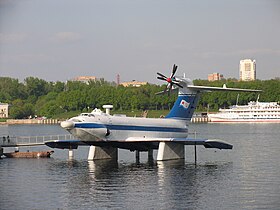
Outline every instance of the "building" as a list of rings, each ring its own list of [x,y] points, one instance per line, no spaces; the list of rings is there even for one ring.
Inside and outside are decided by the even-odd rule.
[[[95,81],[98,79],[94,76],[80,76],[78,77],[77,77],[73,79],[72,80],[72,81],[76,81],[83,82],[87,84],[89,84],[89,81],[92,81],[90,80]]]
[[[149,83],[145,82],[141,82],[133,80],[134,81],[128,82],[123,82],[119,84],[122,85],[125,87],[131,86],[134,87],[139,87],[143,85],[147,85]]]
[[[6,103],[1,103],[0,101],[0,118],[8,118],[9,114],[8,116],[8,106],[10,106]]]
[[[116,81],[117,85],[120,85],[120,76],[121,75],[117,74],[117,80]]]
[[[224,79],[223,75],[219,73],[211,73],[213,74],[208,74],[208,81],[215,81]]]
[[[240,74],[239,75],[240,81],[249,81],[256,80],[256,60],[246,59],[242,60],[240,60],[239,70]]]

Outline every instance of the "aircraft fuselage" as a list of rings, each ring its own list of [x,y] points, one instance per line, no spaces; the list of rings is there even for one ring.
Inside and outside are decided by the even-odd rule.
[[[66,129],[76,137],[82,141],[85,141],[90,143],[104,141],[124,141],[129,138],[186,138],[188,134],[188,122],[184,120],[171,119],[161,118],[142,118],[119,116],[113,116],[101,112],[97,113],[84,113],[67,121],[62,122],[61,126]]]

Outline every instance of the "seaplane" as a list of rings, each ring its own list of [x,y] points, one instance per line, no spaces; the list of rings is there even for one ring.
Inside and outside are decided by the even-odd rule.
[[[194,85],[192,81],[184,76],[175,76],[178,66],[174,64],[170,77],[158,72],[156,77],[160,80],[167,82],[166,89],[159,94],[164,93],[170,94],[171,92],[178,91],[178,97],[168,115],[162,118],[127,117],[123,115],[110,115],[108,110],[113,107],[106,105],[106,114],[97,108],[90,113],[83,113],[78,116],[69,119],[65,121],[61,122],[61,127],[65,129],[73,135],[76,140],[53,140],[44,143],[53,148],[69,149],[69,154],[71,149],[77,149],[79,145],[90,145],[88,160],[106,159],[111,158],[117,158],[117,148],[126,149],[132,151],[148,151],[150,157],[153,150],[158,150],[157,157],[157,161],[161,161],[179,159],[184,159],[185,145],[202,145],[206,148],[227,149],[233,149],[232,145],[223,141],[215,139],[203,139],[189,138],[189,124],[199,100],[200,95],[205,92],[216,91],[234,91],[259,92],[259,90],[233,88],[229,88],[225,85],[221,87],[198,86]]]

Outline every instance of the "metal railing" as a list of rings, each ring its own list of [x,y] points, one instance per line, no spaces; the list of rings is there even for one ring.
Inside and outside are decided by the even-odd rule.
[[[73,135],[69,134],[66,134],[62,135],[55,135],[37,136],[4,136],[0,137],[0,147],[10,147],[25,146],[44,145],[44,144],[46,141],[55,140],[72,140],[74,139]]]
[[[66,134],[62,135],[55,135],[35,136],[4,136],[0,137],[0,147],[12,147],[25,146],[29,146],[44,145],[46,141],[55,140],[74,140],[75,138],[73,135],[69,134]],[[197,135],[197,132],[195,131],[190,131],[189,134],[189,136],[193,136],[195,139]]]

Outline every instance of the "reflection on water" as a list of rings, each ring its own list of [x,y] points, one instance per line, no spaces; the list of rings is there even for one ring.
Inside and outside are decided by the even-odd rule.
[[[213,193],[222,180],[223,180],[224,176],[230,173],[232,169],[232,163],[220,164],[215,164],[215,163],[199,165],[191,164],[187,164],[183,161],[169,161],[165,162],[158,162],[158,181],[162,194],[160,197],[162,201],[160,202],[166,202],[164,206],[168,206],[168,209],[177,207],[181,208],[185,208],[187,207],[200,209],[203,208],[207,208],[207,205],[215,205],[215,203],[210,203],[206,204],[205,202],[206,198],[202,199],[202,196],[205,197],[205,194],[209,192]]]
[[[48,166],[48,170],[52,177],[55,177],[51,181],[60,186],[58,194],[65,195],[60,199],[64,200],[60,204],[62,208],[71,209],[81,208],[81,204],[85,208],[135,208],[135,207],[167,209],[193,207],[201,208],[205,205],[201,197],[205,192],[209,188],[216,185],[223,177],[223,176],[231,171],[232,164],[218,165],[214,164],[198,165],[199,166],[185,164],[185,161],[177,161],[159,162],[156,164],[146,163],[138,164],[134,163],[128,164],[120,164],[114,161],[102,160],[104,161],[69,161],[49,162]]]
[[[270,125],[263,126],[257,125],[216,125],[204,124],[202,125],[191,125],[202,131],[198,134],[201,138],[205,136],[215,137],[226,140],[234,145],[234,151],[208,150],[198,146],[198,165],[193,164],[193,147],[186,147],[186,161],[181,161],[150,162],[142,157],[140,163],[136,164],[134,153],[120,151],[119,162],[106,160],[92,161],[86,161],[88,147],[80,148],[75,152],[73,160],[68,160],[68,150],[56,150],[51,159],[9,159],[5,158],[0,161],[0,209],[137,209],[279,209],[280,203],[280,169],[279,165],[280,155],[279,150],[280,146],[278,126]],[[34,127],[23,127],[34,133]],[[6,132],[10,129],[6,127],[2,131],[0,126],[1,133]],[[46,133],[53,129],[48,128],[41,133]],[[37,133],[45,127],[37,127]],[[14,133],[17,127],[12,127]],[[18,130],[22,132],[22,127]]]

